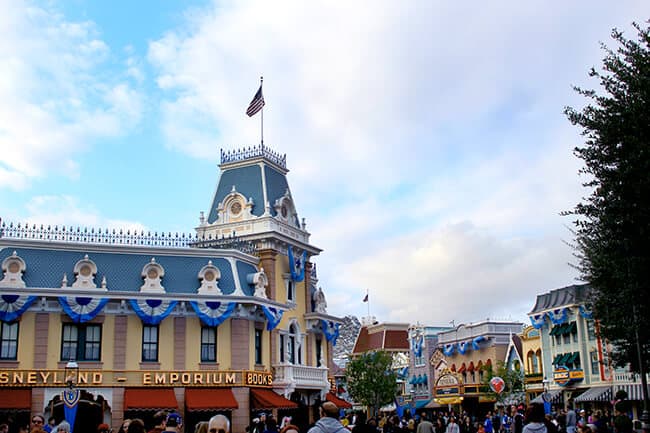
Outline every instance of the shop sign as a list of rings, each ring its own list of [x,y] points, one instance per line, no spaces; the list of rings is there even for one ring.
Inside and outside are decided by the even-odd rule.
[[[451,387],[447,388],[436,388],[434,393],[438,396],[443,395],[456,395],[460,393],[460,391],[458,387]]]
[[[558,385],[562,386],[566,386],[572,383],[582,381],[584,378],[584,371],[581,369],[577,369],[571,370],[567,367],[563,366],[559,366],[554,370],[553,375],[554,380]]]
[[[122,387],[137,386],[186,386],[199,387],[203,386],[218,387],[248,386],[259,387],[269,387],[273,385],[273,378],[271,372],[245,371],[86,371],[80,370],[75,384],[80,387],[87,386],[118,386]],[[64,370],[0,370],[0,387],[41,387],[64,386]]]
[[[459,385],[459,381],[457,377],[455,375],[451,374],[445,374],[441,376],[440,376],[436,382],[436,387],[458,386]]]

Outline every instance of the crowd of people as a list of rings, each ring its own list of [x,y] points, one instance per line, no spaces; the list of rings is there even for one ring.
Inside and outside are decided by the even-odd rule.
[[[453,411],[431,412],[423,412],[411,417],[409,412],[403,417],[394,414],[368,418],[364,412],[349,413],[342,416],[339,407],[328,401],[320,405],[320,417],[312,426],[301,428],[292,423],[291,417],[285,417],[279,422],[270,414],[260,413],[246,429],[246,433],[633,433],[633,423],[626,412],[618,407],[612,415],[608,410],[597,410],[588,413],[584,410],[564,409],[560,408],[548,414],[542,404],[532,404],[525,409],[523,405],[500,408],[494,412],[488,411],[483,418],[478,418],[465,412],[457,413]],[[186,431],[181,416],[174,412],[169,413],[160,411],[153,416],[153,424],[149,429],[145,428],[145,423],[140,419],[125,419],[120,426],[117,433],[179,433]],[[70,424],[64,420],[57,424],[54,418],[50,418],[47,423],[42,415],[36,414],[31,417],[31,425],[18,429],[19,433],[70,433]],[[214,416],[208,421],[199,422],[193,428],[194,433],[231,433],[230,421],[226,416],[219,414]],[[97,433],[113,433],[111,427],[106,424],[100,424],[97,429]],[[9,433],[9,425],[0,423],[0,433]]]

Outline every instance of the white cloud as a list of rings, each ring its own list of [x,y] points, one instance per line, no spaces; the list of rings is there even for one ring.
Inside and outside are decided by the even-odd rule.
[[[189,16],[184,28],[171,31],[150,44],[148,58],[157,71],[157,83],[164,95],[162,127],[168,147],[195,157],[217,159],[219,146],[229,149],[259,142],[259,116],[249,120],[243,112],[257,88],[259,74],[265,75],[265,143],[288,155],[292,191],[302,217],[306,217],[313,242],[327,251],[317,259],[320,283],[328,291],[330,311],[364,313],[360,300],[366,288],[371,288],[374,309],[388,320],[446,322],[453,313],[468,321],[494,314],[520,318],[534,301],[534,294],[573,282],[575,273],[567,264],[572,254],[562,241],[570,236],[558,212],[571,208],[581,196],[576,161],[570,151],[581,139],[562,114],[562,106],[582,103],[569,86],[586,82],[587,70],[601,60],[598,41],[607,39],[612,27],[628,28],[631,21],[645,18],[645,7],[640,0],[614,4],[586,1],[550,6],[544,2],[498,2],[467,7],[447,2],[359,2],[342,5],[330,2],[219,2]]]
[[[111,50],[106,43],[96,37],[96,30],[93,22],[68,22],[61,14],[34,6],[27,2],[17,1],[4,4],[0,20],[0,32],[3,36],[0,43],[0,108],[0,188],[25,189],[31,180],[52,173],[73,177],[77,175],[76,154],[87,149],[95,138],[119,135],[139,120],[142,108],[141,95],[127,82],[118,77],[99,76],[99,68],[105,66]]]

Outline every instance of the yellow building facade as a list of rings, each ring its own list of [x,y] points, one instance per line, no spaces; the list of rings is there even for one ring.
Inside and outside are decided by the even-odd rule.
[[[23,226],[4,223],[0,229],[0,262],[3,268],[0,283],[0,422],[26,423],[33,412],[61,420],[68,414],[62,392],[65,388],[79,391],[80,399],[74,424],[77,431],[93,431],[103,421],[117,429],[124,418],[143,418],[150,428],[151,417],[158,409],[179,412],[185,420],[185,431],[192,431],[195,423],[222,412],[232,420],[233,432],[243,432],[259,411],[292,416],[297,425],[306,425],[313,419],[314,407],[329,394],[332,353],[341,321],[328,313],[324,292],[318,285],[312,258],[322,251],[310,244],[304,221],[299,219],[287,181],[286,158],[263,146],[250,149],[222,153],[219,182],[206,217],[203,211],[194,235],[137,233]]]
[[[531,326],[526,326],[520,335],[522,343],[522,354],[524,366],[524,385],[526,392],[526,404],[543,392],[543,381],[544,377],[542,351],[540,334],[539,330]]]

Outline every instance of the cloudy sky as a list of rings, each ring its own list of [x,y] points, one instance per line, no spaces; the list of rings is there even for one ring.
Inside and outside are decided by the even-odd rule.
[[[200,211],[207,211],[218,177],[219,151],[259,144],[259,117],[249,118],[243,113],[264,74],[264,142],[287,156],[290,186],[301,218],[305,216],[312,243],[326,250],[315,260],[331,313],[365,315],[368,305],[360,301],[369,289],[371,313],[380,320],[439,325],[494,319],[524,320],[537,294],[576,282],[577,272],[572,269],[570,218],[559,216],[584,196],[572,147],[581,143],[580,133],[562,114],[564,105],[579,107],[585,102],[572,91],[571,85],[596,86],[586,74],[603,59],[599,41],[611,45],[610,32],[615,26],[635,38],[630,23],[648,20],[647,1],[497,1],[492,2],[408,1],[185,1],[3,0],[0,20],[0,216],[5,221],[193,232]]]

